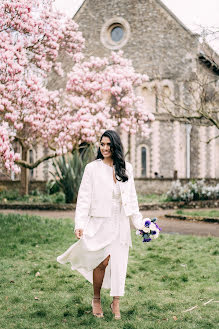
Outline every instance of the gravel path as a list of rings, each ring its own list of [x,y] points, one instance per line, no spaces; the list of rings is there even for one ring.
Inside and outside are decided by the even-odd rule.
[[[213,223],[193,221],[188,221],[173,219],[168,219],[163,216],[166,214],[170,214],[175,212],[175,210],[154,210],[152,211],[142,211],[143,217],[158,217],[158,225],[162,228],[162,232],[176,234],[176,233],[181,234],[191,234],[201,236],[212,236],[219,237],[219,223]],[[37,215],[56,219],[59,218],[74,218],[74,211],[57,211],[23,210],[16,210],[8,209],[6,210],[0,210],[0,213],[15,213],[24,214]],[[193,211],[194,209],[189,210]]]

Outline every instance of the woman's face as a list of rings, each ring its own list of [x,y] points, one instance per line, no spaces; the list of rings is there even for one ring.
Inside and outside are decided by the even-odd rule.
[[[112,154],[112,151],[111,153],[110,147],[111,143],[109,138],[105,136],[104,135],[100,143],[100,151],[104,158],[111,158]]]

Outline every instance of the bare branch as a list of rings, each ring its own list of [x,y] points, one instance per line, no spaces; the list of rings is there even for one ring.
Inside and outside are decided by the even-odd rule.
[[[53,158],[57,156],[59,154],[55,153],[53,154],[46,155],[38,159],[36,162],[32,163],[28,163],[27,161],[21,160],[17,160],[16,163],[17,164],[20,166],[24,167],[25,168],[32,169],[36,168],[39,164],[45,161]]]
[[[219,135],[215,136],[211,138],[207,141],[207,143],[208,145],[211,141],[216,139],[219,138]]]
[[[170,95],[167,95],[160,87],[158,99],[160,103],[162,108],[174,118],[177,119],[183,119],[188,121],[205,119],[210,125],[214,125],[219,130],[219,109],[218,88],[216,82],[219,80],[210,75],[202,74],[198,74],[195,79],[193,78],[187,82],[185,90],[186,94],[185,93],[186,100],[180,101],[177,100]]]

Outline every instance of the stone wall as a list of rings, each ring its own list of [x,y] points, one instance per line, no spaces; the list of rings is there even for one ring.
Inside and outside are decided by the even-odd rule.
[[[191,135],[191,147],[190,152],[191,156],[190,167],[190,176],[193,177],[197,177],[197,176],[199,172],[199,162],[200,164],[199,148],[200,142],[199,127],[193,125],[192,127],[190,137]]]
[[[135,181],[136,191],[140,194],[162,194],[167,192],[171,187],[171,185],[174,180],[170,178],[159,179],[155,178],[154,179],[140,178],[136,178]],[[210,179],[205,179],[206,185],[210,185],[214,186],[219,183],[219,179],[214,179],[208,178]],[[190,181],[187,179],[179,179],[180,181],[183,185],[188,183]]]
[[[173,177],[174,167],[174,143],[175,141],[173,137],[174,137],[173,127],[174,127],[172,122],[165,121],[161,121],[160,124],[160,169],[159,174],[163,176],[164,178],[167,177]]]
[[[165,178],[161,179],[153,178],[135,178],[135,181],[136,191],[141,194],[160,194],[165,193],[170,189],[171,185],[174,180],[171,178]],[[20,181],[0,181],[0,189],[1,191],[1,187],[5,187],[9,190],[16,189],[20,190]],[[46,191],[46,181],[31,181],[29,187],[30,191],[37,189],[42,192]],[[210,185],[214,186],[219,183],[219,179],[214,179],[208,178],[210,179],[205,179],[206,185]],[[187,179],[180,179],[181,184],[185,184],[189,182],[189,180]]]
[[[215,165],[216,163],[215,170],[215,177],[219,177],[219,139],[218,137],[215,141]],[[217,132],[219,131],[215,131],[215,136],[219,133]],[[214,129],[216,130],[216,128]]]

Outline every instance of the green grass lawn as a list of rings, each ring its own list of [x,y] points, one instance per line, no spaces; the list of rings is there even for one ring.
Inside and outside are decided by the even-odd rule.
[[[205,217],[203,216],[210,217],[215,217],[219,218],[219,210],[215,209],[217,210],[194,210],[190,211],[186,210],[178,210],[177,209],[176,214],[192,216],[201,216]]]
[[[218,239],[211,237],[202,237],[186,236],[175,234],[161,234],[159,239],[147,244],[143,244],[133,231],[133,248],[130,253],[126,285],[126,294],[121,300],[121,308],[122,320],[116,322],[113,318],[109,307],[111,299],[107,290],[102,292],[102,299],[105,319],[98,319],[93,317],[91,311],[92,286],[79,274],[71,270],[69,264],[61,265],[56,262],[56,257],[65,251],[75,240],[70,219],[65,220],[43,219],[36,216],[6,215],[0,214],[1,271],[0,276],[0,328],[7,329],[53,329],[72,328],[101,329],[108,328],[137,329],[141,328],[150,329],[201,329],[216,328],[219,321],[218,314],[218,303],[219,297],[216,293],[218,262]],[[196,305],[199,306],[190,312],[182,312]],[[213,297],[214,301],[206,305],[202,305]]]

